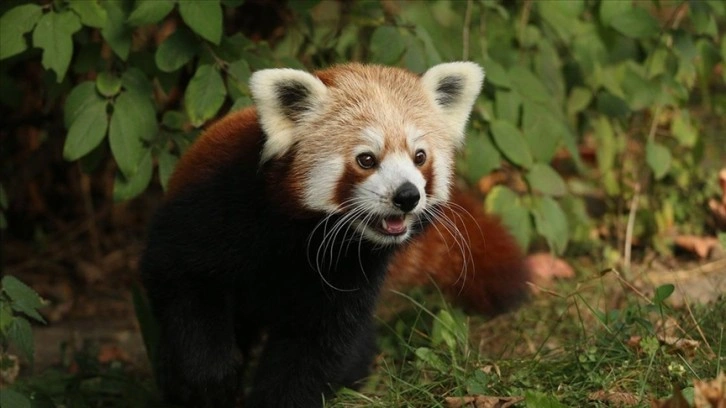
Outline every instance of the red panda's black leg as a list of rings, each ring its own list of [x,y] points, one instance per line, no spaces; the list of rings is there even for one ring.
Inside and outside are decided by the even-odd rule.
[[[375,335],[375,329],[372,321],[369,322],[363,326],[346,356],[345,356],[341,374],[338,385],[353,389],[360,388],[360,381],[369,375],[371,366],[377,351]]]
[[[157,375],[159,385],[167,400],[184,406],[207,407],[233,407],[240,384],[240,355],[235,342],[233,317],[229,294],[225,295],[225,290],[205,282],[204,290],[200,292],[200,287],[171,287],[168,282],[161,295],[153,297],[157,300],[153,305],[160,324],[160,340],[158,348]]]

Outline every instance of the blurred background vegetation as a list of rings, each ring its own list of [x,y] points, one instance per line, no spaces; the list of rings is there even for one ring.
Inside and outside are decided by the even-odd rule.
[[[42,1],[4,0],[0,5],[0,193],[3,269],[24,279],[53,302],[72,309],[98,285],[128,289],[136,281],[135,262],[148,215],[158,203],[176,162],[207,124],[225,114],[252,104],[247,81],[253,71],[274,66],[312,70],[351,60],[401,66],[420,73],[436,63],[463,59],[479,62],[488,73],[484,89],[474,109],[466,146],[457,164],[462,181],[484,196],[486,210],[499,214],[523,247],[569,257],[588,256],[597,267],[622,267],[627,273],[632,261],[670,260],[684,254],[691,259],[708,257],[726,228],[726,176],[718,176],[726,164],[726,3],[720,0],[459,0],[406,1],[298,0],[64,0]],[[2,292],[4,321],[0,328],[4,349],[12,339],[30,358],[29,327],[23,316],[35,318],[36,300],[14,282]],[[54,308],[48,320],[63,320],[70,312]],[[74,283],[68,287],[41,278],[49,276]],[[25,308],[10,305],[20,297]]]

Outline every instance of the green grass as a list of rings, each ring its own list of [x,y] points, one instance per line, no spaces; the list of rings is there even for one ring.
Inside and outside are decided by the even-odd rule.
[[[670,285],[664,285],[651,297],[641,294],[616,275],[560,285],[550,293],[541,293],[518,311],[489,321],[452,309],[435,295],[418,295],[414,298],[398,294],[408,306],[398,304],[396,312],[383,311],[380,332],[381,353],[372,376],[359,392],[343,391],[328,407],[446,407],[445,398],[465,395],[522,396],[526,400],[518,406],[534,407],[553,406],[614,406],[604,401],[590,401],[590,395],[599,391],[614,392],[638,402],[635,406],[650,407],[650,399],[664,399],[672,394],[674,386],[683,389],[687,398],[692,392],[692,379],[711,379],[723,370],[726,354],[723,325],[726,320],[726,301],[723,297],[713,304],[692,306],[690,310],[673,310],[669,306]],[[667,344],[662,340],[667,337],[696,340],[695,348]]]

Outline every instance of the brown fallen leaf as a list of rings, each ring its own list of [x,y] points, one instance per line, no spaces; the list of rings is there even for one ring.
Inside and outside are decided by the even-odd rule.
[[[710,381],[704,381],[694,380],[694,408],[726,408],[726,376],[723,372],[718,375],[718,377]]]
[[[130,359],[127,353],[116,344],[109,344],[101,346],[97,357],[99,362],[103,364],[108,363],[115,361],[129,362]]]
[[[562,278],[564,279],[573,278],[575,275],[574,269],[565,261],[550,254],[551,253],[537,253],[527,256],[525,262],[532,273],[535,283],[542,285],[546,284],[552,281],[556,278]]]
[[[697,254],[701,258],[707,258],[712,249],[720,245],[719,240],[715,237],[707,237],[692,235],[682,235],[675,237],[674,242],[678,247]]]
[[[524,397],[503,397],[493,396],[473,395],[475,396],[453,397],[445,397],[445,403],[447,408],[508,408],[519,402],[523,401]]]
[[[640,401],[636,395],[630,393],[624,392],[609,391],[605,390],[601,390],[589,394],[587,398],[591,401],[605,402],[617,407],[626,407],[638,405]]]

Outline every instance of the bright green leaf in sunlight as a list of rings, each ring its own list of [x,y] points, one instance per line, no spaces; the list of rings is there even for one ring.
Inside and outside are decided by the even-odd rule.
[[[13,310],[20,312],[33,319],[40,322],[46,322],[36,310],[43,306],[44,302],[34,290],[13,276],[7,275],[2,278],[2,290],[10,299]]]
[[[565,183],[561,176],[549,165],[544,163],[535,163],[526,175],[526,178],[531,188],[532,189],[551,196],[564,196],[567,192],[567,188]]]
[[[69,5],[72,10],[77,13],[84,25],[99,28],[104,27],[107,22],[107,13],[97,0],[69,0]]]
[[[532,229],[532,223],[529,211],[522,203],[518,196],[510,189],[501,185],[497,185],[487,195],[485,201],[485,208],[489,212],[499,215],[504,223],[520,245],[524,249],[528,248],[531,239]]]
[[[159,178],[162,186],[164,190],[166,190],[168,181],[174,169],[179,158],[166,150],[162,150],[159,155],[158,159],[159,171]]]
[[[226,90],[221,76],[215,67],[208,65],[200,65],[190,82],[185,92],[184,99],[185,107],[192,124],[196,127],[201,126],[207,120],[214,117],[223,104],[226,94]]]
[[[613,28],[622,34],[628,37],[638,39],[653,37],[660,32],[660,25],[657,19],[648,11],[644,8],[640,7],[633,7],[628,11],[617,15],[610,23]]]
[[[92,95],[84,105],[83,110],[79,112],[70,125],[63,149],[63,158],[69,161],[74,161],[79,159],[89,153],[101,143],[106,135],[108,127],[107,101],[97,95]]]
[[[101,30],[101,34],[111,48],[118,57],[125,61],[128,57],[131,46],[131,29],[126,23],[126,15],[120,4],[115,2],[104,2],[103,4],[107,13],[107,22]]]
[[[189,27],[203,38],[211,42],[216,45],[220,43],[222,32],[222,9],[219,0],[207,0],[203,1],[191,0],[179,0],[179,11],[182,18]]]
[[[43,49],[42,64],[46,69],[50,69],[54,71],[58,82],[62,81],[69,66],[73,52],[72,34],[81,29],[81,24],[78,17],[72,12],[68,11],[58,13],[56,12],[50,12],[43,15],[38,22],[33,34],[33,42],[34,46]]]
[[[432,349],[425,347],[420,347],[415,350],[415,354],[417,358],[425,363],[432,368],[433,368],[442,373],[447,373],[449,370],[449,364],[445,363]]]
[[[158,48],[155,54],[155,59],[157,67],[162,71],[167,72],[171,72],[175,71],[183,66],[193,58],[199,51],[201,47],[199,41],[192,32],[182,27],[178,29],[167,38],[164,41]]]
[[[610,122],[605,116],[599,116],[593,123],[596,139],[597,137],[597,161],[600,172],[604,174],[609,170],[613,169],[617,152],[617,145],[614,131]]]
[[[406,48],[406,44],[398,28],[392,26],[384,25],[376,28],[372,35],[371,39],[370,48],[372,56],[372,62],[391,65],[397,63],[400,59]]]
[[[665,176],[669,170],[672,158],[671,154],[667,147],[656,142],[651,142],[649,141],[646,146],[646,161],[648,165],[653,171],[654,175],[657,180]]]
[[[120,78],[114,74],[108,71],[104,71],[99,74],[96,79],[96,87],[99,93],[106,97],[110,97],[114,96],[120,92],[121,90],[122,83]]]
[[[557,201],[547,195],[536,199],[532,211],[532,215],[534,219],[537,232],[546,239],[551,249],[556,253],[560,255],[566,250],[569,239],[569,229],[566,215]]]
[[[525,400],[526,408],[566,408],[558,401],[556,397],[539,392],[535,391],[527,391],[525,394]]]
[[[153,163],[151,155],[151,151],[147,149],[143,154],[140,161],[138,162],[137,171],[129,177],[124,176],[121,172],[117,172],[114,183],[113,196],[114,200],[118,202],[126,201],[142,193],[150,183],[153,171]]]
[[[510,123],[500,120],[495,120],[491,126],[491,132],[496,144],[504,155],[513,163],[526,168],[532,167],[533,158],[526,141],[524,137],[520,131]]]
[[[175,4],[174,0],[137,0],[135,3],[135,7],[129,16],[127,21],[130,25],[135,26],[158,23],[171,12]]]
[[[34,4],[27,4],[12,8],[4,13],[0,18],[0,60],[7,58],[20,53],[27,49],[27,43],[23,35],[33,29],[40,18],[42,14],[42,8]]]
[[[133,92],[125,92],[118,96],[114,104],[114,110],[111,118],[109,132],[109,140],[112,153],[123,175],[128,178],[132,178],[139,170],[140,163],[149,149],[144,146],[143,140],[153,138],[157,132],[157,125],[154,106],[149,98]]]

